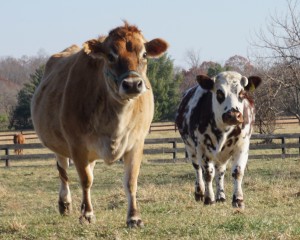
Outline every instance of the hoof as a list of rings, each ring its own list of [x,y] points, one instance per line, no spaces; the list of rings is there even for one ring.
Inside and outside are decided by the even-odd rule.
[[[217,202],[222,202],[220,203],[226,202],[226,199],[222,197],[221,198],[217,198],[216,201]]]
[[[67,202],[59,201],[58,203],[59,211],[61,215],[66,215],[64,216],[70,215],[70,214],[72,210],[72,204]]]
[[[195,192],[194,198],[195,196],[195,201],[203,201],[204,199],[204,195],[199,193]]]
[[[130,228],[143,228],[144,226],[144,224],[142,220],[140,219],[134,220],[136,219],[130,219],[132,220],[128,220],[127,223],[127,227]]]
[[[95,223],[96,219],[94,215],[90,214],[88,215],[81,215],[79,219],[80,224],[84,224],[86,222],[91,223],[89,224]]]
[[[204,204],[207,205],[211,205],[215,204],[215,201],[212,201],[210,198],[206,197],[204,201]]]
[[[244,204],[243,200],[239,199],[235,199],[232,203],[232,205],[234,208],[238,208],[243,210],[245,208],[245,204]]]

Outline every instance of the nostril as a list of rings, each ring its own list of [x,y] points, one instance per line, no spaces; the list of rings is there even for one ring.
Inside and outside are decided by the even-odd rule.
[[[243,122],[243,117],[242,113],[238,112],[240,113],[237,113],[236,119],[238,120],[236,121]]]
[[[142,88],[143,84],[143,82],[142,81],[138,81],[137,84],[137,88],[140,89]]]
[[[122,84],[123,89],[126,90],[130,90],[128,89],[132,88],[132,83],[131,83],[127,81],[123,81]]]

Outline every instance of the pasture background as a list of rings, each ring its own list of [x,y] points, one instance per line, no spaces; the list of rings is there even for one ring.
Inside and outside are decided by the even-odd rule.
[[[0,172],[0,239],[300,239],[300,158],[288,158],[284,160],[279,159],[250,160],[244,179],[243,186],[246,208],[243,212],[231,208],[232,181],[229,169],[226,175],[225,186],[227,197],[226,203],[217,204],[213,206],[207,206],[194,201],[194,172],[191,164],[182,163],[170,164],[158,164],[143,162],[138,183],[138,202],[145,225],[144,229],[128,229],[125,223],[126,219],[127,203],[122,184],[123,178],[123,167],[121,163],[111,166],[107,166],[101,162],[97,163],[94,173],[95,177],[94,184],[92,188],[92,200],[96,217],[96,223],[80,225],[78,220],[80,213],[81,189],[74,166],[70,167],[69,173],[70,179],[70,185],[73,201],[73,213],[67,217],[60,216],[57,207],[59,179],[54,160],[14,161],[10,168],[6,168],[1,163]],[[177,137],[179,133],[169,132],[150,133],[149,138],[168,137]],[[276,132],[299,132],[299,127],[294,126],[290,129],[280,129]]]

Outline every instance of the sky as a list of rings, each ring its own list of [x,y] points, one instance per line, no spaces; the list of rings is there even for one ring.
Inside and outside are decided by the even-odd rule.
[[[0,57],[12,56],[18,58],[24,55],[31,56],[44,53],[51,55],[64,49],[73,44],[81,45],[86,41],[108,33],[111,29],[123,25],[123,20],[127,20],[131,24],[138,26],[147,40],[159,37],[165,39],[170,45],[168,53],[176,66],[188,68],[186,53],[191,50],[199,54],[201,61],[214,61],[223,64],[230,56],[239,55],[245,57],[249,56],[250,43],[260,29],[265,29],[271,15],[276,13],[280,15],[287,12],[287,0],[146,0],[128,0],[124,1],[108,0],[22,0],[2,0],[0,4]]]

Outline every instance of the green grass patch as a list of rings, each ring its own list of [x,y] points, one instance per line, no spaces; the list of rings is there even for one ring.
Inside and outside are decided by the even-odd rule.
[[[245,198],[246,209],[242,212],[237,211],[231,207],[232,185],[231,173],[227,173],[225,178],[227,202],[211,206],[205,206],[201,203],[194,201],[194,174],[193,167],[189,164],[154,164],[144,163],[141,168],[138,186],[138,202],[145,225],[144,229],[128,229],[125,224],[127,207],[127,201],[123,188],[123,164],[108,166],[102,163],[98,163],[95,168],[95,178],[92,190],[92,200],[96,217],[96,223],[80,225],[78,220],[80,213],[81,190],[74,166],[69,169],[71,191],[73,200],[73,213],[67,217],[59,216],[57,206],[59,183],[58,173],[54,161],[29,161],[15,162],[11,168],[0,167],[0,239],[207,239],[211,240],[218,239],[300,239],[300,159],[273,159],[271,160],[250,160],[244,179],[243,187]]]

